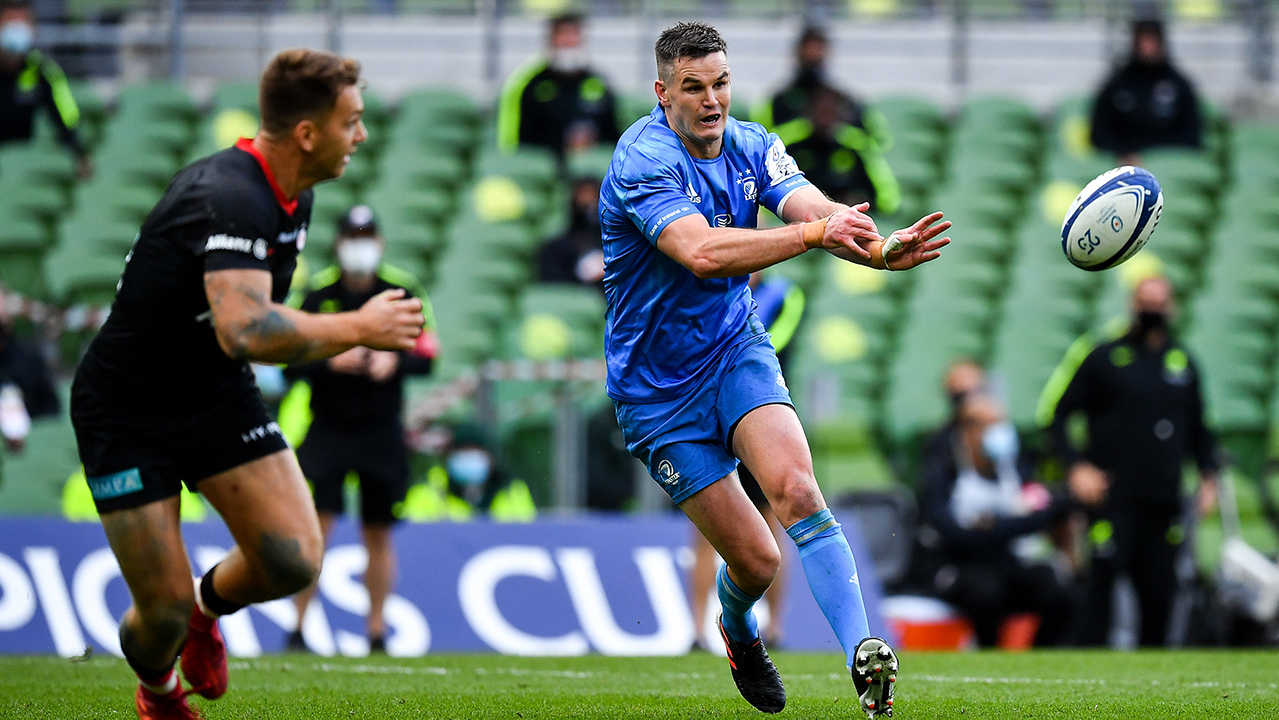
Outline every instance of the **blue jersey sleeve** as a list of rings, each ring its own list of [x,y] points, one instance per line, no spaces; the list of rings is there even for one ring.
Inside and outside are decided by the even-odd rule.
[[[780,218],[785,201],[797,190],[805,186],[811,185],[804,176],[793,159],[788,153],[782,140],[774,133],[768,133],[765,140],[767,147],[764,158],[764,167],[762,175],[764,179],[764,187],[760,195],[760,203]]]
[[[638,152],[629,157],[615,182],[618,196],[627,215],[649,242],[655,244],[664,228],[673,221],[682,217],[700,213],[685,191],[674,167],[654,161]]]

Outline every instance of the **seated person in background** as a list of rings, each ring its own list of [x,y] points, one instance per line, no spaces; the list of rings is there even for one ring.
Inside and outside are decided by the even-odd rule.
[[[390,532],[397,521],[393,507],[404,499],[409,480],[408,452],[402,420],[404,379],[408,375],[430,373],[437,348],[432,307],[416,278],[381,261],[385,245],[370,207],[360,204],[339,219],[334,249],[338,264],[316,275],[301,307],[311,313],[335,313],[357,310],[378,293],[397,288],[422,301],[426,325],[412,351],[384,351],[358,346],[326,360],[288,366],[286,376],[304,378],[310,383],[313,421],[297,451],[299,466],[313,487],[321,528],[326,542],[336,518],[345,511],[345,479],[353,472],[359,479],[362,534],[369,558],[365,581],[371,601],[367,624],[370,652],[385,652],[386,629],[382,614],[383,604],[392,587],[395,561]],[[315,591],[314,585],[295,596],[299,625],[287,643],[290,650],[305,650],[300,621]]]
[[[581,177],[574,181],[570,194],[571,214],[569,227],[565,234],[544,244],[538,253],[539,281],[551,283],[572,283],[593,286],[603,292],[604,260],[598,205],[600,182],[598,178]]]
[[[8,451],[19,454],[24,449],[32,419],[56,415],[60,410],[60,401],[47,365],[40,351],[15,337],[7,293],[4,287],[0,285],[0,434]]]
[[[1163,24],[1155,20],[1137,20],[1132,25],[1132,52],[1127,62],[1113,73],[1100,90],[1092,108],[1091,140],[1095,147],[1116,154],[1124,164],[1140,164],[1140,151],[1155,147],[1180,146],[1196,148],[1201,146],[1201,123],[1198,100],[1193,85],[1169,60]]]
[[[1029,481],[1030,475],[1020,455],[1018,437],[999,403],[982,390],[966,392],[959,402],[955,423],[930,445],[920,488],[922,519],[940,535],[943,564],[932,579],[938,596],[958,607],[973,622],[980,647],[996,646],[1000,624],[1011,613],[1038,612],[1041,621],[1034,641],[1038,647],[1059,644],[1071,624],[1072,597],[1048,564],[1029,564],[1018,557],[1014,545],[1020,539],[1045,530],[1068,510],[1068,501]]]
[[[92,166],[79,140],[76,130],[80,117],[80,112],[61,67],[34,48],[35,23],[30,4],[24,0],[0,0],[0,144],[13,141],[30,142],[35,128],[34,119],[36,108],[43,108],[57,128],[62,142],[77,158],[76,172],[82,179],[87,179],[92,173]]]
[[[547,55],[533,58],[515,71],[506,82],[498,105],[498,147],[509,152],[524,144],[546,147],[560,156],[597,145],[611,146],[621,137],[616,118],[614,97],[605,80],[589,67],[586,49],[583,42],[582,17],[576,14],[563,14],[550,20]]]

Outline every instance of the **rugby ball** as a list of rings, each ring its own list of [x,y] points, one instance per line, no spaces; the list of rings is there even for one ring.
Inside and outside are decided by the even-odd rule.
[[[1061,233],[1062,250],[1073,265],[1089,271],[1100,271],[1119,265],[1135,255],[1147,242],[1159,221],[1163,205],[1163,196],[1159,181],[1148,171],[1139,167],[1123,166],[1106,172],[1091,181],[1076,197],[1066,214]]]

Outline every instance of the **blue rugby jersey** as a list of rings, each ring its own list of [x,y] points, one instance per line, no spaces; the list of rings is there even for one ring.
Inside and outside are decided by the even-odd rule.
[[[712,227],[755,228],[760,205],[779,215],[784,202],[793,192],[809,184],[788,154],[782,141],[759,125],[728,117],[720,156],[712,160],[694,159],[668,124],[660,104],[622,135],[601,188],[600,209],[605,260],[607,392],[613,399],[628,402],[655,402],[679,396],[699,380],[700,373],[730,347],[743,329],[753,304],[746,276],[720,279],[701,279],[655,247],[662,230],[674,220],[700,212]]]

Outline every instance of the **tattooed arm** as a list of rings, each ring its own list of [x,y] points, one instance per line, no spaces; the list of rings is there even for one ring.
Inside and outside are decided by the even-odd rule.
[[[392,350],[412,350],[424,322],[420,300],[403,298],[404,290],[393,290],[378,294],[357,311],[319,314],[306,313],[271,301],[272,278],[268,271],[252,269],[226,269],[204,273],[204,283],[216,336],[221,349],[231,358],[278,363],[298,363],[326,358],[360,345],[375,349]]]

